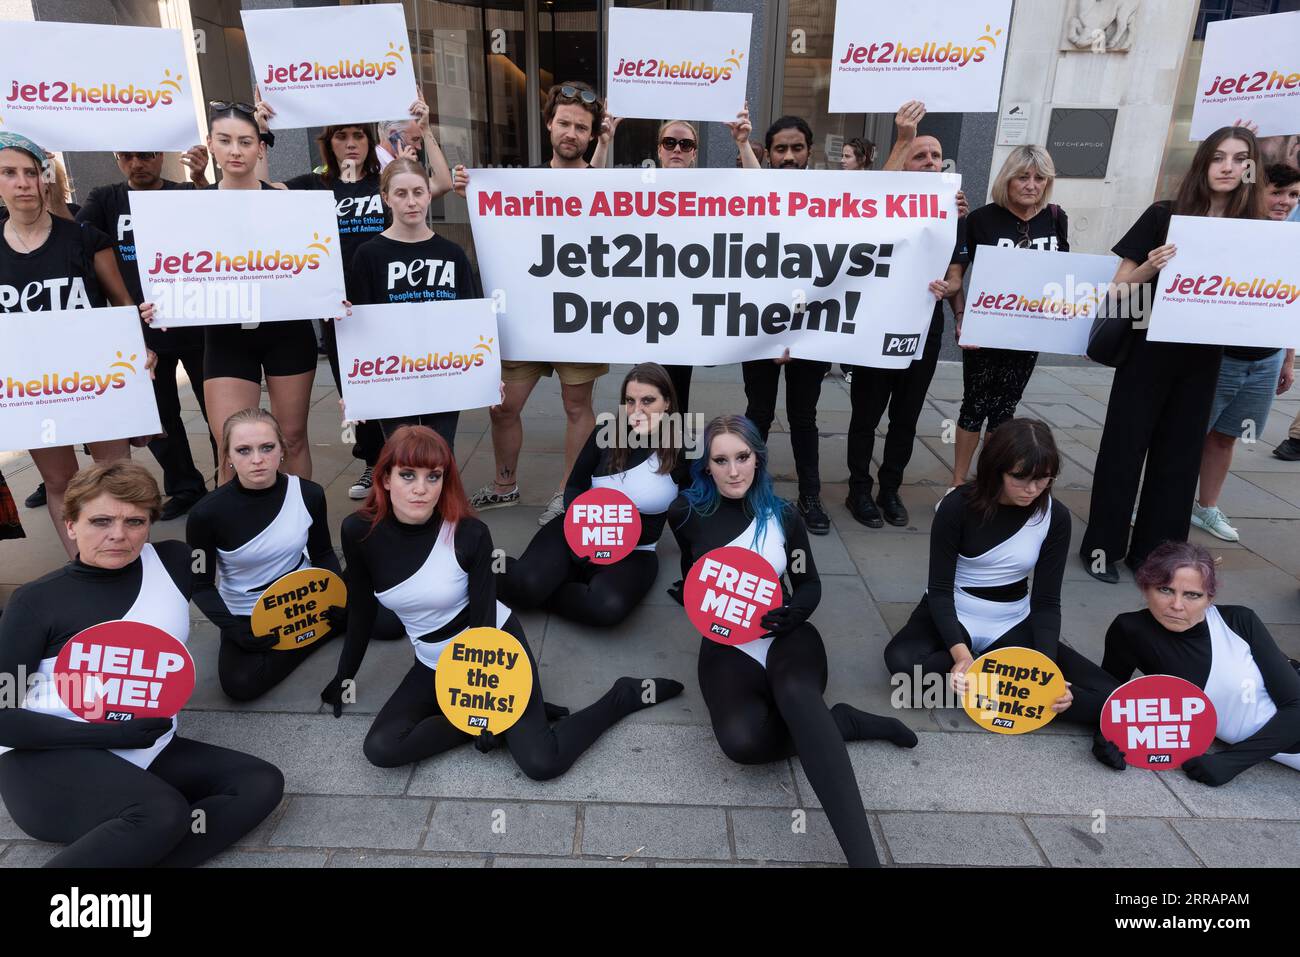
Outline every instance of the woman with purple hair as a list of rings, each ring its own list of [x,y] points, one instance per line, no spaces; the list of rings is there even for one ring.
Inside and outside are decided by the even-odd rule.
[[[1185,762],[1182,769],[1193,779],[1215,787],[1226,783],[1245,770],[1270,758],[1300,771],[1300,678],[1295,661],[1289,661],[1252,609],[1233,605],[1216,606],[1213,602],[1218,582],[1213,558],[1203,546],[1185,542],[1166,542],[1152,551],[1135,575],[1148,605],[1145,610],[1118,615],[1107,632],[1102,668],[1121,683],[1130,679],[1137,668],[1145,674],[1165,674],[1180,677],[1202,688],[1216,709],[1218,738],[1230,747]]]

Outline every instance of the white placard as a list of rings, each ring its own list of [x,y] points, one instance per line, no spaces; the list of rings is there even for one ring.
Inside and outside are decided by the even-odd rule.
[[[395,3],[371,5],[241,11],[256,80],[263,99],[277,111],[271,128],[282,129],[406,118],[418,94],[403,7]]]
[[[193,82],[188,73],[182,36],[179,30],[56,22],[0,21],[0,129],[24,134],[49,151],[108,150],[184,151],[202,141],[195,111]]]
[[[979,245],[972,269],[962,326],[961,344],[1068,355],[1085,355],[1091,325],[1120,261],[1114,256]]]
[[[129,191],[140,281],[145,295],[157,308],[154,324],[167,327],[278,321],[338,316],[345,293],[334,201],[329,191],[243,190],[195,190]]]
[[[1233,125],[1239,121],[1251,121],[1258,124],[1258,136],[1300,134],[1300,63],[1295,56],[1300,44],[1300,11],[1240,18],[1208,23],[1190,133],[1191,141],[1203,141],[1218,128]]]
[[[520,360],[710,364],[779,357],[787,346],[794,357],[894,368],[907,367],[924,341],[935,303],[927,284],[944,276],[955,245],[957,175],[865,171],[849,177],[837,171],[658,170],[654,184],[646,184],[641,170],[473,170],[468,201],[484,290],[499,303],[498,320],[505,359]]]
[[[0,353],[4,358],[0,389],[0,450],[12,451],[154,435],[162,430],[149,373],[145,368],[146,356],[138,308],[132,307],[4,314],[0,318]]]
[[[343,398],[348,419],[359,421],[484,407],[500,403],[501,368],[495,316],[491,299],[471,299],[353,306],[351,316],[336,323]]]
[[[829,111],[833,113],[894,113],[908,100],[923,100],[928,112],[997,112],[1011,13],[1011,0],[910,0],[904,3],[867,3],[842,1],[836,4]]]
[[[752,15],[748,13],[652,10],[617,7],[609,9],[608,111],[616,117],[733,122],[745,104]]]
[[[1178,251],[1157,278],[1148,336],[1151,340],[1238,346],[1300,348],[1300,275],[1295,252],[1300,246],[1300,224],[1274,221],[1172,216],[1167,239]]]

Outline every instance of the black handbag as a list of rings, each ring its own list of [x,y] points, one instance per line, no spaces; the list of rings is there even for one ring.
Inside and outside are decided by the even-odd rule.
[[[1128,356],[1135,333],[1133,319],[1125,314],[1129,311],[1118,302],[1118,296],[1110,290],[1100,301],[1089,334],[1086,352],[1088,358],[1100,364],[1114,368],[1120,366]]]

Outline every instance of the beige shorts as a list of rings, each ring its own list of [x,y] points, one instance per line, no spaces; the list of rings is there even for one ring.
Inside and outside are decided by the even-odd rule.
[[[542,377],[557,374],[562,385],[582,385],[596,380],[609,371],[609,365],[600,363],[560,362],[548,363],[542,362],[502,360],[502,378],[505,383],[535,381]]]

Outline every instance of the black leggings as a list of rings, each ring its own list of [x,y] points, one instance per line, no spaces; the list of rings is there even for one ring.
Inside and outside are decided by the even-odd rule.
[[[962,351],[963,379],[964,390],[957,424],[963,431],[979,433],[987,420],[987,431],[991,433],[1004,422],[1014,418],[1017,406],[1032,375],[1037,358],[1037,353],[991,348]]]
[[[532,690],[528,705],[519,719],[503,736],[519,768],[532,780],[547,780],[563,774],[611,725],[652,702],[642,702],[642,683],[622,678],[598,701],[550,726],[546,717],[537,664],[516,615],[511,615],[503,629],[518,639],[528,655],[533,675]],[[436,697],[435,671],[417,660],[374,720],[364,742],[364,754],[371,763],[380,767],[396,767],[417,762],[471,741],[473,737],[450,723],[441,711]]]
[[[698,679],[718,743],[728,758],[740,764],[762,764],[797,756],[821,803],[850,866],[880,866],[845,742],[845,732],[822,698],[828,675],[824,645],[816,628],[807,622],[772,642],[765,667],[740,650],[702,638],[698,667]]]
[[[316,650],[337,635],[337,631],[303,648],[283,650],[248,651],[227,640],[220,641],[218,657],[218,673],[221,686],[226,695],[236,701],[247,701],[256,699],[286,678]]]
[[[920,666],[923,675],[948,673],[953,665],[952,655],[944,643],[929,607],[927,597],[923,597],[908,621],[887,645],[884,653],[885,663],[891,674],[912,675],[915,667]],[[1065,680],[1070,682],[1074,701],[1067,710],[1057,716],[1059,720],[1090,726],[1095,732],[1098,728],[1104,702],[1119,684],[1097,665],[1065,644],[1059,642],[1055,659]],[[977,658],[988,651],[1011,647],[1034,647],[1031,623],[1028,618],[1016,625],[981,653],[973,655]]]
[[[508,559],[506,574],[498,584],[498,598],[513,609],[545,608],[573,621],[599,627],[611,627],[623,621],[651,589],[658,573],[658,560],[655,551],[635,551],[614,565],[601,565],[578,560],[569,548],[564,533],[564,518],[561,514],[538,531],[519,559]]]
[[[104,749],[14,750],[0,756],[0,795],[15,823],[36,840],[69,844],[48,862],[46,867],[89,867],[194,866],[214,856],[251,831],[279,805],[285,784],[279,768],[250,755],[177,736],[145,770]]]

